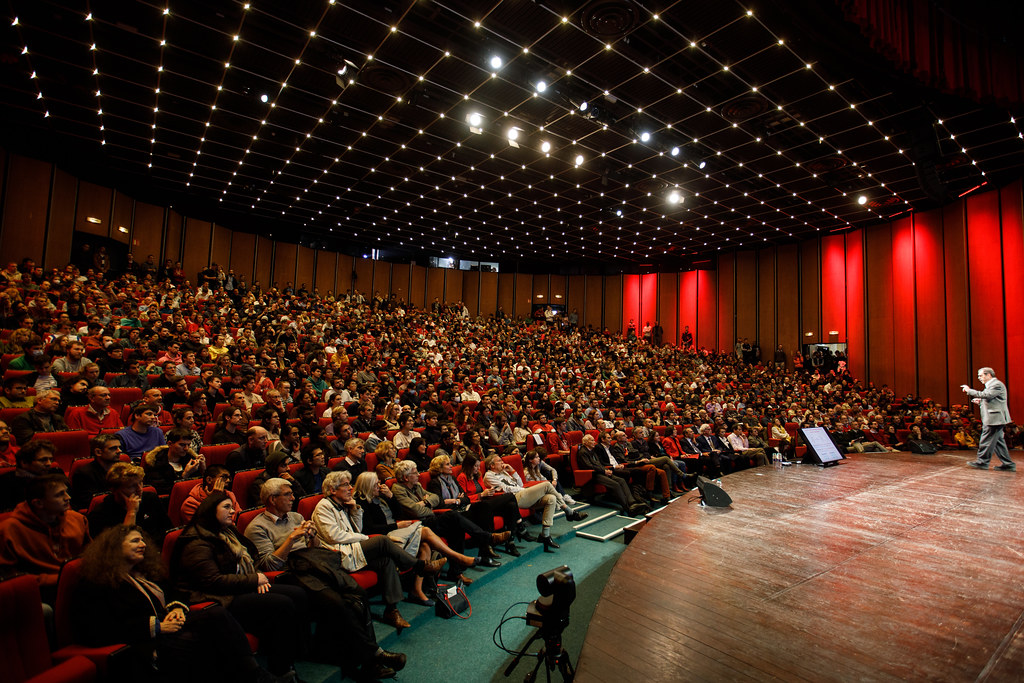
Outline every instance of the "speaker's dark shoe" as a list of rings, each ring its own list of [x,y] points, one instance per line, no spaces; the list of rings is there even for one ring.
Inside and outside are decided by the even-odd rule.
[[[493,568],[501,566],[501,562],[500,562],[492,557],[487,557],[478,555],[475,562],[474,561],[474,566],[489,567]]]
[[[1012,472],[1016,471],[1016,465],[1011,465],[1002,464],[993,468],[996,470],[1003,471],[1008,471]]]
[[[987,470],[988,466],[985,464],[974,461],[966,463],[968,466],[976,469]]]
[[[561,547],[549,536],[543,536],[538,540],[544,545],[544,552],[552,552],[552,549],[558,549]]]

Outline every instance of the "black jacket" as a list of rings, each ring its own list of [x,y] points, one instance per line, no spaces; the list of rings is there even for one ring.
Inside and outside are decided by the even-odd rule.
[[[258,586],[258,573],[238,574],[236,558],[225,541],[217,535],[197,526],[191,526],[184,531],[177,541],[171,567],[175,588],[191,603],[213,601],[225,606],[229,605],[234,595],[255,593]],[[247,538],[237,533],[232,529],[229,533],[234,533],[248,552],[254,564],[259,555],[255,545]]]
[[[136,515],[136,524],[144,530],[157,544],[161,544],[167,531],[172,526],[166,512],[166,506],[155,493],[144,491],[140,505]],[[123,523],[126,513],[126,508],[114,494],[109,494],[88,516],[90,534],[95,538],[105,529],[117,526]]]

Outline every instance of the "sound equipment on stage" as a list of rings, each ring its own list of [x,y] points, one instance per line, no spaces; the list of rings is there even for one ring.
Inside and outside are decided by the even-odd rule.
[[[732,501],[731,497],[717,484],[711,480],[703,476],[698,476],[697,485],[700,493],[701,503],[708,506],[717,507],[727,507],[731,505]]]
[[[827,430],[821,427],[803,428],[798,430],[807,448],[802,460],[802,464],[816,464],[824,467],[834,466],[846,458],[833,441]]]
[[[918,454],[934,454],[937,452],[937,448],[931,443],[926,441],[913,439],[915,440],[909,440],[908,445],[909,443],[910,452]]]

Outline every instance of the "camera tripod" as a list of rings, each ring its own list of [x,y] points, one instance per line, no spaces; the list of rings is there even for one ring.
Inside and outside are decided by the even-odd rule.
[[[538,629],[504,672],[505,677],[509,677],[532,644],[539,639],[543,639],[544,645],[537,653],[528,655],[537,657],[536,665],[524,678],[525,683],[535,683],[541,666],[545,664],[546,681],[550,683],[552,672],[556,669],[561,672],[564,683],[573,683],[575,671],[568,654],[562,646],[561,637],[563,629],[567,623],[567,618],[564,623],[559,620],[554,626],[550,626],[546,623]]]

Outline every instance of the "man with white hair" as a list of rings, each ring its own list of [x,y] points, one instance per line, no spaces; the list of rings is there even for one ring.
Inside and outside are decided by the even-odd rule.
[[[983,367],[978,372],[978,379],[984,383],[984,391],[973,390],[967,385],[961,385],[961,389],[972,398],[972,402],[980,406],[983,428],[979,442],[977,460],[967,464],[977,469],[987,469],[994,452],[1002,463],[994,469],[1005,471],[1015,471],[1016,467],[1014,461],[1010,458],[1004,435],[1005,426],[1012,422],[1008,409],[1008,400],[1006,386],[995,377],[995,373],[992,367]]]
[[[291,483],[282,478],[270,478],[261,487],[260,498],[265,510],[246,526],[245,536],[253,542],[258,551],[257,568],[263,571],[280,571],[288,569],[293,581],[305,590],[314,609],[317,626],[311,653],[337,655],[337,664],[355,680],[391,678],[406,665],[406,655],[384,650],[378,645],[364,591],[346,572],[342,571],[334,553],[320,546],[313,523],[292,510],[294,495]],[[337,646],[342,642],[346,643],[345,649]]]

